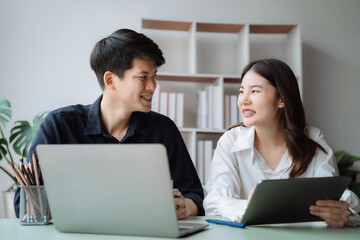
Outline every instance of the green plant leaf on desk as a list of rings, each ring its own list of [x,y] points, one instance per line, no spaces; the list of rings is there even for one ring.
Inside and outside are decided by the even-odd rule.
[[[340,171],[348,168],[352,166],[354,162],[360,160],[360,157],[354,156],[345,151],[341,150],[334,152],[336,160]]]
[[[12,142],[14,151],[19,155],[23,155],[25,158],[27,154],[27,149],[28,149],[33,139],[32,128],[29,122],[27,121],[17,121],[16,123],[15,121],[15,126],[11,129],[10,142]]]
[[[356,182],[357,176],[360,172],[357,170],[351,169],[351,167],[354,163],[355,161],[359,161],[360,157],[352,155],[349,153],[343,150],[339,150],[339,151],[334,152],[337,163],[339,171],[339,174],[344,176],[348,176],[352,178],[352,182],[350,183],[349,188],[352,191],[360,197],[360,183]]]
[[[343,150],[339,150],[334,153],[335,155],[335,157],[337,161],[337,162],[341,160],[341,158],[345,156],[345,157],[349,157],[351,160],[355,161],[360,160],[360,157],[359,157],[352,155],[349,153]]]
[[[0,161],[3,157],[3,154],[4,156],[7,152],[6,148],[8,145],[8,143],[6,139],[2,138],[0,140]]]
[[[0,99],[0,135],[1,133],[0,140],[0,160],[4,158],[6,159],[6,157],[5,157],[9,151],[9,145],[7,140],[5,137],[3,130],[9,122],[11,120],[12,114],[11,106],[10,102],[6,99]],[[12,158],[11,160],[7,159],[8,163],[10,161],[12,164]]]
[[[10,102],[6,99],[0,98],[0,160],[5,159],[10,165],[14,166],[15,162],[10,150],[11,144],[13,149],[18,155],[22,155],[27,158],[27,153],[30,146],[35,136],[42,121],[44,120],[45,116],[48,112],[44,112],[35,116],[32,125],[27,121],[16,121],[13,126],[10,130],[10,138],[5,137],[4,130],[7,125],[10,121],[12,117],[12,113],[11,106]],[[10,178],[11,176],[16,186],[17,180],[13,174],[8,170],[0,165],[0,170],[4,171]]]
[[[35,136],[40,125],[44,118],[47,113],[48,112],[43,112],[43,113],[36,115],[33,120],[33,124],[32,127],[28,121],[17,121],[15,122],[15,126],[11,129],[10,142],[13,143],[13,148],[16,153],[20,155],[23,155],[26,159],[27,155],[27,151],[32,142],[32,141]]]
[[[10,121],[12,116],[11,105],[9,101],[5,99],[0,99],[0,124],[3,126],[0,128],[4,129],[9,121]]]

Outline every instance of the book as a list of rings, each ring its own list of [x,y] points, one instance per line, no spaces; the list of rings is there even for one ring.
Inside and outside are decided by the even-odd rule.
[[[197,93],[197,127],[200,128],[201,124],[201,114],[202,110],[201,108],[202,104],[201,103],[201,99],[200,94],[201,96],[201,90],[198,90]]]
[[[161,88],[159,84],[158,83],[153,94],[152,99],[152,106],[151,110],[155,112],[159,112],[160,102],[160,88]]]
[[[198,93],[198,100],[199,98],[198,105],[198,127],[204,129],[208,128],[207,127],[207,95],[205,90],[199,90]]]
[[[224,119],[225,123],[224,124],[224,128],[226,129],[231,125],[230,122],[230,95],[225,95],[224,100],[224,109],[225,114]]]
[[[168,93],[166,92],[161,92],[160,95],[160,104],[159,113],[162,114],[166,116],[168,116]]]
[[[238,99],[237,95],[230,95],[230,125],[233,125],[238,123],[238,110],[237,99]]]
[[[199,178],[202,184],[203,182],[204,184],[204,167],[203,169],[204,163],[204,141],[202,140],[198,140],[197,143],[197,155],[196,164],[196,168]]]
[[[204,179],[204,182],[205,184],[208,179],[211,164],[213,153],[213,142],[210,140],[205,140],[204,143],[204,157],[203,161],[204,165],[203,175]]]
[[[207,102],[206,100],[207,112],[207,122],[206,127],[209,128],[214,128],[213,121],[213,120],[214,98],[213,89],[214,89],[213,85],[208,85],[210,86],[206,86],[206,96]]]
[[[176,96],[176,113],[175,122],[178,127],[178,128],[182,128],[184,124],[184,93],[177,93]]]
[[[223,129],[222,123],[223,113],[221,113],[221,109],[222,99],[220,86],[214,86],[213,89],[213,126],[211,126],[215,129]]]
[[[168,93],[168,117],[175,122],[176,110],[176,93]]]

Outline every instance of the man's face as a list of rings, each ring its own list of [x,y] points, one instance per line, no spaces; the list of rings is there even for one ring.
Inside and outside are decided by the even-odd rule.
[[[156,86],[155,78],[157,70],[157,68],[154,61],[149,60],[145,60],[138,58],[133,58],[132,68],[125,71],[123,78],[120,79],[117,75],[114,74],[115,78],[114,80],[115,88],[115,92],[113,101],[117,101],[113,103],[131,113],[137,111],[144,112],[148,112],[151,110],[152,96],[155,90]]]

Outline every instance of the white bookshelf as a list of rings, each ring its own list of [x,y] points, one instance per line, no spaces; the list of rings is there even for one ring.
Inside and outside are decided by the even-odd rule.
[[[155,41],[163,52],[167,63],[160,68],[157,77],[157,81],[161,86],[161,91],[180,93],[184,93],[184,114],[183,126],[179,129],[196,167],[197,163],[197,141],[202,140],[212,140],[214,149],[218,140],[228,126],[225,122],[224,95],[237,95],[239,90],[240,75],[244,67],[252,60],[267,58],[277,58],[287,63],[293,70],[298,80],[299,89],[302,97],[302,69],[301,48],[300,27],[295,24],[286,25],[252,24],[243,23],[239,24],[207,23],[195,22],[142,19],[139,30]],[[219,93],[215,97],[211,111],[214,112],[212,122],[217,122],[216,127],[198,128],[198,90],[203,90],[210,87],[219,89]]]

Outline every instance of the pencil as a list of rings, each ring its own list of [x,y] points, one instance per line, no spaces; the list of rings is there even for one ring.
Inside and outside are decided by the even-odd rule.
[[[40,184],[39,174],[40,168],[37,167],[39,167],[34,152],[32,155],[33,164],[34,170],[33,168],[35,175],[34,173],[35,177],[36,185],[39,186]],[[42,217],[44,216],[43,213],[44,213],[43,208],[44,205],[43,204],[42,197],[40,189],[37,189],[39,200],[40,206],[40,210],[39,208]]]
[[[26,185],[30,185],[29,181],[26,179],[20,168],[20,167],[15,164],[14,165],[14,166],[16,170],[22,179],[25,184]]]
[[[32,184],[30,185],[35,185],[33,177],[28,167],[29,166],[25,164],[25,172],[26,176],[30,182]]]
[[[33,162],[34,170],[33,168],[35,175],[35,177],[36,185],[40,185],[39,176],[38,170],[38,166],[36,158],[34,153],[33,152],[32,157]]]
[[[24,161],[23,156],[22,154],[20,157],[19,165],[21,166],[19,166],[21,171],[24,176],[24,179],[27,179],[29,183],[29,185],[36,185],[33,182],[32,177],[33,176],[29,175],[29,171],[26,168],[27,166]]]
[[[20,176],[19,176],[14,168],[11,163],[8,163],[9,166],[12,172],[18,181],[22,186],[25,186],[25,184],[22,180]]]
[[[21,154],[19,162],[20,169],[24,174],[24,166],[23,157]]]
[[[33,172],[31,164],[29,162],[25,162],[25,163],[28,167],[30,171],[30,172],[33,176]]]

